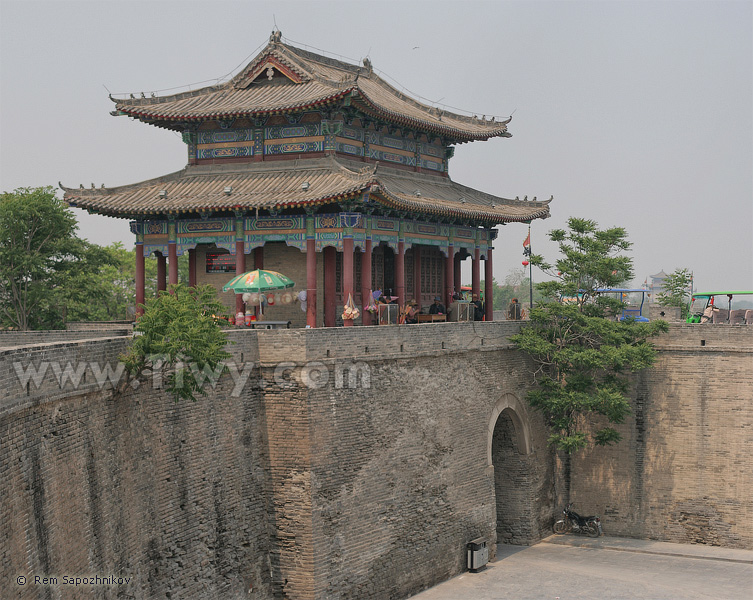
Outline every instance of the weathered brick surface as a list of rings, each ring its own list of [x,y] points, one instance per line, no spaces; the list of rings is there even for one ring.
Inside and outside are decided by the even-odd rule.
[[[129,587],[68,589],[35,587],[13,588],[23,598],[151,598],[158,597],[350,599],[403,598],[465,570],[465,543],[478,537],[520,543],[534,543],[547,533],[563,495],[540,416],[525,405],[530,365],[508,344],[519,323],[498,322],[315,330],[231,331],[229,348],[239,370],[253,365],[253,375],[239,395],[232,376],[226,374],[209,396],[194,403],[177,403],[148,384],[116,394],[108,384],[100,388],[90,366],[85,369],[77,390],[48,370],[39,387],[20,385],[13,363],[114,361],[125,348],[125,338],[62,342],[0,352],[0,537],[3,541],[0,577],[11,582],[18,575],[114,575],[135,577]],[[753,328],[677,325],[661,340],[658,366],[636,378],[633,417],[621,427],[626,440],[621,445],[584,454],[573,465],[573,499],[583,512],[601,512],[608,533],[752,548],[750,468]]]
[[[258,390],[249,385],[241,397],[232,397],[232,380],[226,376],[209,396],[194,403],[179,403],[148,384],[114,395],[111,389],[33,397],[0,414],[1,445],[0,478],[3,597],[40,598],[200,598],[268,598],[271,593],[266,478],[267,466],[264,418]],[[113,575],[134,578],[131,584],[121,587],[12,586],[18,574],[57,576]],[[110,340],[93,349],[89,357],[111,351],[116,356],[124,348],[122,340]],[[50,360],[55,358],[52,349],[34,350]]]
[[[266,392],[273,503],[278,532],[280,580],[287,582],[282,593],[291,598],[399,598],[416,592],[464,570],[466,542],[481,536],[492,542],[496,539],[494,476],[488,457],[490,419],[497,401],[508,394],[520,395],[526,388],[528,376],[506,338],[518,329],[518,324],[474,323],[392,327],[262,332],[259,338],[259,352],[267,380],[275,380],[274,371],[286,360],[283,379]],[[536,542],[551,520],[552,478],[541,480],[551,462],[540,426],[531,438],[534,451],[525,458],[532,463],[544,462],[544,466],[528,475],[531,490],[549,488],[538,500],[528,500],[518,541]],[[312,556],[300,542],[311,543]],[[306,378],[316,383],[302,390]],[[306,352],[290,352],[296,346]]]
[[[0,349],[65,341],[75,341],[105,337],[127,336],[132,333],[131,325],[115,326],[111,325],[104,326],[95,326],[84,329],[80,328],[72,330],[26,331],[0,331]]]
[[[744,326],[682,324],[671,327],[670,334],[658,340],[659,356],[654,368],[639,375],[633,397],[633,414],[620,429],[624,440],[612,448],[599,448],[586,453],[574,463],[573,499],[583,512],[602,512],[605,530],[613,534],[686,543],[700,543],[753,549],[753,470],[751,464],[753,439],[753,328]]]

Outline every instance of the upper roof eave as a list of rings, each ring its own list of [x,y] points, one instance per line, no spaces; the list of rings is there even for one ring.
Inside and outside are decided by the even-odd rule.
[[[299,111],[322,104],[335,102],[349,93],[357,94],[369,109],[388,122],[436,133],[457,141],[485,140],[494,137],[510,137],[506,126],[511,119],[496,122],[464,116],[424,104],[404,94],[379,77],[369,68],[352,65],[284,44],[273,40],[237,75],[224,84],[205,87],[197,90],[159,97],[135,97],[120,99],[111,98],[116,104],[115,114],[124,114],[168,128],[170,123]],[[289,102],[265,106],[260,94],[255,94],[260,88],[243,87],[244,78],[264,64],[270,56],[282,62],[300,78],[300,83],[289,82],[291,86],[301,86],[300,98],[291,98]],[[223,107],[220,101],[231,93],[238,96],[236,105]],[[194,109],[179,104],[192,104],[189,100],[205,97],[202,108]],[[312,95],[305,94],[308,88],[320,91]],[[341,75],[339,80],[334,79],[337,74]]]

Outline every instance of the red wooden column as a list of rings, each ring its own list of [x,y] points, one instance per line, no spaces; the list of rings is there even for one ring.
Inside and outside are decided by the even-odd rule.
[[[343,240],[343,298],[344,305],[347,301],[350,294],[351,298],[354,294],[354,242],[353,237],[345,237]],[[353,326],[353,320],[349,319],[343,319],[343,326]]]
[[[166,258],[164,254],[158,251],[157,256],[157,291],[166,290]]]
[[[448,255],[445,262],[446,263],[445,282],[445,296],[444,303],[446,306],[450,304],[452,300],[452,294],[454,282],[454,247],[452,244],[448,246]]]
[[[306,280],[307,304],[306,317],[307,327],[316,328],[316,285],[317,281],[316,278],[317,272],[315,218],[312,212],[308,212],[306,220]]]
[[[485,286],[484,295],[485,317],[486,321],[493,321],[493,283],[492,260],[492,248],[491,244],[492,240],[490,232],[486,254],[485,267]]]
[[[142,306],[145,301],[145,263],[143,238],[141,241],[137,241],[135,245],[135,257],[136,263],[135,267],[136,271],[135,275],[136,293],[135,299],[136,305],[136,317],[142,315],[144,311]]]
[[[173,285],[178,283],[178,269],[177,246],[176,221],[172,217],[168,222],[168,259],[169,279],[169,283]]]
[[[418,305],[418,309],[421,310],[422,281],[421,280],[421,247],[418,245],[413,245],[413,255],[414,265],[413,269],[414,277],[414,298]]]
[[[245,272],[245,265],[244,242],[243,240],[236,240],[235,246],[236,252],[236,275],[239,275]],[[235,313],[239,312],[244,313],[244,304],[242,294],[235,294]]]
[[[239,211],[235,211],[235,240],[236,262],[236,276],[243,274],[246,271],[245,266],[245,242],[244,244],[245,234],[244,219],[243,214]],[[242,294],[235,294],[235,313],[245,313]]]
[[[398,241],[398,249],[395,255],[395,280],[397,301],[399,306],[404,306],[406,301],[405,294],[405,252],[404,241]]]
[[[253,249],[254,257],[254,269],[264,269],[263,252],[263,246],[260,246]],[[260,314],[260,307],[255,305],[254,310],[254,315],[258,318]]]
[[[371,301],[372,259],[372,240],[369,235],[365,241],[365,249],[362,255],[361,270],[361,288],[362,306],[361,310],[362,324],[367,326],[372,324],[372,314],[365,309]]]
[[[476,245],[472,262],[472,295],[480,297],[480,248]]]
[[[316,326],[316,263],[316,243],[314,238],[307,239],[306,266],[307,270],[307,281],[306,285],[307,295],[306,300],[307,304],[306,319],[308,327],[315,328]]]
[[[195,287],[197,283],[197,275],[196,256],[196,252],[194,248],[188,250],[189,270],[189,287]]]
[[[453,283],[454,291],[459,293],[461,288],[461,254],[459,251],[455,254],[454,267],[454,285]]]
[[[324,323],[325,327],[334,327],[336,318],[336,248],[328,246],[323,249],[324,267]]]
[[[177,246],[176,242],[169,242],[168,245],[169,276],[169,284],[178,284],[178,269]]]

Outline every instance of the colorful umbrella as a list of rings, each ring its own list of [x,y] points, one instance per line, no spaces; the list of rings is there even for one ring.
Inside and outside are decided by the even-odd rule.
[[[223,286],[223,291],[233,291],[236,293],[260,293],[269,291],[286,289],[294,287],[295,283],[286,276],[277,272],[258,269],[256,270],[238,275],[229,282]]]

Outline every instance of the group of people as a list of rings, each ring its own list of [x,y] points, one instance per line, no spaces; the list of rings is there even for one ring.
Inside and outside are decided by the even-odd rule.
[[[458,321],[460,314],[460,304],[463,300],[463,296],[458,292],[452,294],[452,301],[448,308],[446,307],[439,296],[435,297],[428,310],[428,314],[433,315],[446,315],[446,321]],[[415,324],[419,322],[418,317],[420,310],[416,299],[411,299],[405,305],[399,313],[399,323],[403,324]],[[480,321],[484,320],[485,311],[483,301],[480,299],[478,294],[473,294],[470,304],[470,308],[472,311],[472,320],[476,321]],[[383,294],[381,290],[376,290],[373,295],[374,299],[376,305],[383,304],[395,304],[397,299]]]
[[[435,297],[433,303],[429,309],[429,314],[447,314],[447,321],[457,321],[459,317],[459,310],[460,304],[464,297],[458,292],[452,294],[452,301],[448,309],[443,305],[440,297]],[[484,318],[484,304],[479,298],[478,294],[474,294],[470,304],[473,309],[473,321],[482,321]]]
[[[435,297],[428,310],[429,315],[446,315],[446,321],[459,321],[460,304],[463,300],[463,296],[455,291],[452,296],[452,301],[447,308],[439,296]],[[399,323],[412,324],[418,323],[419,307],[416,299],[410,299],[399,313]],[[480,299],[478,294],[473,294],[470,306],[473,321],[483,321],[485,317],[485,309],[484,302]],[[512,298],[508,306],[506,316],[508,320],[520,320],[526,316],[517,298]],[[376,304],[397,304],[397,298],[385,295],[378,289],[374,294]]]

